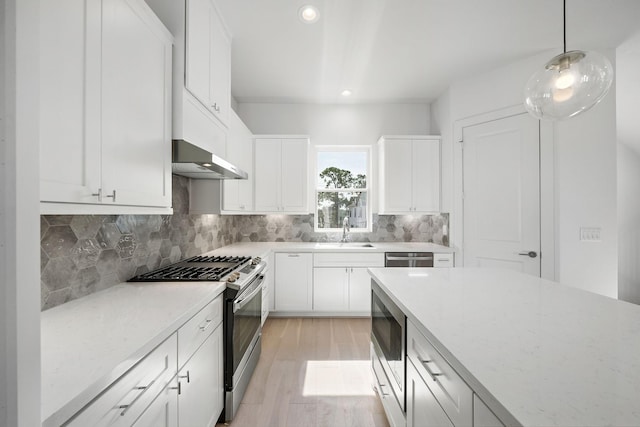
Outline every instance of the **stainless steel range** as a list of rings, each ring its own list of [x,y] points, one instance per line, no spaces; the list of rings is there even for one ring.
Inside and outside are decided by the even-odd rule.
[[[264,277],[262,273],[267,264],[258,257],[254,258],[242,256],[196,256],[162,268],[134,277],[129,281],[140,282],[179,281],[202,281],[225,282],[223,327],[224,331],[224,369],[225,395],[224,410],[221,419],[228,423],[233,419],[257,364],[261,351],[262,284]]]

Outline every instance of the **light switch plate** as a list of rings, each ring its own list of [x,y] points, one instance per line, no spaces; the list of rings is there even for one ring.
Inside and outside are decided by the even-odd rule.
[[[580,241],[601,242],[601,228],[597,227],[580,227]]]

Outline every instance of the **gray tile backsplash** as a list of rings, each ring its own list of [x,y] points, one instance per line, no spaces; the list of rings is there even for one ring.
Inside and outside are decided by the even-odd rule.
[[[173,215],[41,215],[41,306],[44,310],[112,286],[141,273],[236,242],[301,241],[305,242],[339,240],[342,234],[314,233],[312,215],[239,215],[235,216],[207,215],[189,215],[189,180],[183,177],[173,176]],[[349,233],[353,241],[421,241],[448,245],[448,238],[442,234],[444,224],[448,225],[448,214],[418,216],[374,216],[372,233]]]

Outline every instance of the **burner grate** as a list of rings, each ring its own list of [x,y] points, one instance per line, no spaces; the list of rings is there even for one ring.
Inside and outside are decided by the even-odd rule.
[[[251,257],[247,256],[196,256],[185,260],[182,262],[216,262],[235,263],[239,265],[246,262],[251,260]]]
[[[196,256],[177,263],[149,272],[141,274],[129,280],[130,282],[161,281],[220,281],[227,275],[247,263],[251,261],[251,257],[245,256]],[[197,265],[201,263],[204,265]]]

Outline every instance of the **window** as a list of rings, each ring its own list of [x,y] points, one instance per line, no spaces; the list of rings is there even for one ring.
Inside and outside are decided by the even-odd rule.
[[[315,201],[316,205],[315,226],[316,231],[338,232],[342,230],[344,218],[347,218],[351,231],[371,232],[371,214],[369,206],[370,166],[370,146],[317,146],[316,151],[316,193]]]

